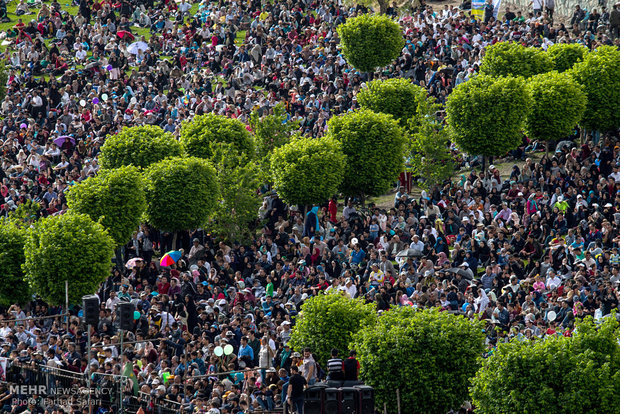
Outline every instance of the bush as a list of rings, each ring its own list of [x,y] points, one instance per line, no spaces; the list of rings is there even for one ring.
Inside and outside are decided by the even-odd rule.
[[[568,136],[583,116],[587,100],[581,86],[568,75],[555,72],[550,72],[532,77],[528,83],[533,99],[532,110],[527,118],[526,125],[526,131],[531,139],[539,139],[547,141],[554,140],[559,140]]]
[[[173,135],[165,132],[160,128],[156,126],[135,126],[137,127],[125,128],[118,134],[108,136],[104,144],[101,149],[99,160],[102,168],[107,169],[111,169],[131,165],[141,168],[145,168],[167,157],[182,156],[184,153],[180,143],[175,139]]]
[[[598,328],[590,318],[578,325],[572,337],[557,336],[547,337],[543,340],[527,341],[514,340],[510,343],[500,344],[492,356],[486,359],[472,382],[471,393],[478,412],[484,414],[530,412],[555,414],[566,413],[616,413],[620,404],[620,395],[617,391],[617,385],[620,380],[620,346],[618,342],[618,324],[615,318],[606,318]]]
[[[22,267],[25,261],[24,246],[26,235],[25,230],[19,227],[16,222],[4,219],[0,219],[0,269],[2,269],[2,282],[0,285],[0,305],[20,304],[27,303],[31,297],[31,293],[27,282],[25,282]]]
[[[24,270],[29,284],[36,294],[52,305],[65,304],[65,281],[69,281],[69,303],[74,304],[80,303],[82,296],[95,293],[110,274],[114,245],[114,241],[102,225],[91,220],[87,215],[69,212],[63,215],[50,217],[37,221],[28,232],[24,248],[25,258]]]
[[[582,126],[589,130],[595,130],[604,132],[614,130],[620,127],[620,51],[611,46],[599,46],[596,50],[587,54],[582,62],[575,64],[570,73],[582,86],[587,96],[587,106],[581,122]]]
[[[426,99],[426,90],[423,88],[412,83],[410,80],[401,78],[394,78],[386,80],[377,80],[367,83],[366,88],[361,89],[357,96],[357,100],[361,107],[376,112],[389,114],[399,121],[401,126],[406,126],[408,120],[417,114],[418,105],[422,100]]]
[[[219,194],[215,169],[208,160],[190,157],[188,158],[169,158],[151,166],[145,171],[147,204],[146,215],[147,221],[158,229],[173,232],[177,231],[194,229],[204,225],[215,207]]]
[[[485,54],[480,67],[480,73],[495,77],[502,77],[511,76],[516,77],[521,76],[527,78],[538,74],[547,72],[553,70],[553,63],[550,56],[541,49],[532,47],[526,47],[518,43],[510,42],[501,42],[488,46],[485,50]]]
[[[464,151],[470,154],[489,156],[502,156],[521,145],[523,138],[522,130],[532,105],[531,93],[522,78],[500,78],[496,79],[489,76],[480,75],[458,86],[449,96],[446,104],[447,122],[452,140]]]
[[[468,397],[468,386],[479,365],[478,359],[484,350],[484,336],[481,323],[446,312],[440,312],[436,309],[417,311],[410,307],[401,307],[382,314],[374,326],[368,326],[358,332],[353,339],[353,346],[358,353],[358,357],[361,367],[361,378],[375,389],[376,405],[382,407],[385,402],[389,413],[397,413],[396,390],[400,390],[401,404],[409,413],[445,413],[452,409],[458,409]]]
[[[128,166],[110,170],[102,170],[97,176],[89,178],[81,183],[70,188],[67,198],[69,208],[79,213],[87,214],[94,221],[100,221],[114,239],[117,246],[121,246],[129,241],[133,233],[137,230],[146,207],[146,202],[144,190],[144,183],[141,173],[136,167]]]
[[[563,72],[569,70],[577,63],[583,60],[584,56],[588,53],[588,49],[583,45],[576,43],[567,44],[557,43],[548,48],[547,52],[553,61],[554,67],[558,72]]]
[[[342,180],[345,166],[345,157],[342,152],[340,143],[332,138],[325,137],[317,139],[307,138],[299,138],[279,148],[275,149],[271,158],[271,176],[274,182],[275,189],[280,197],[290,205],[300,204],[305,205],[311,205],[324,202],[336,193]]]
[[[390,115],[377,113],[363,109],[330,118],[328,125],[328,136],[332,137],[341,142],[343,152],[346,157],[346,164],[341,189],[344,194],[350,196],[378,196],[386,193],[404,169],[404,145],[406,141],[404,132]]]
[[[347,19],[346,23],[339,25],[337,29],[343,54],[346,60],[350,65],[363,72],[373,72],[376,68],[388,65],[400,55],[405,43],[401,30],[398,24],[385,15],[371,15],[365,14],[360,16]]]
[[[180,136],[180,140],[188,155],[195,157],[208,159],[212,157],[211,144],[217,142],[228,143],[232,144],[238,151],[250,158],[254,158],[254,143],[251,135],[243,123],[239,120],[220,115],[209,114],[194,117],[191,121],[184,122],[181,127]]]
[[[324,367],[330,356],[331,349],[336,348],[343,354],[348,350],[352,336],[362,328],[373,326],[376,316],[376,312],[373,304],[365,304],[362,299],[351,299],[338,293],[328,293],[309,298],[302,306],[302,311],[293,329],[289,343],[292,349],[301,352],[305,347],[309,347],[318,358],[318,362]]]

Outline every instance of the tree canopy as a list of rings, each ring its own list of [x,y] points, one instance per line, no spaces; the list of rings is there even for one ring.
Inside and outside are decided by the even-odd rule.
[[[528,83],[533,99],[532,110],[527,118],[526,125],[526,132],[531,139],[552,140],[559,140],[568,136],[580,120],[585,110],[587,99],[582,87],[571,77],[566,74],[560,74],[554,71],[532,77]]]
[[[100,221],[113,238],[117,246],[123,245],[129,241],[133,232],[137,230],[146,207],[146,203],[143,178],[139,170],[131,165],[110,170],[102,170],[97,176],[91,177],[80,183],[71,187],[67,195],[68,207],[77,212],[86,214],[95,221]]]
[[[523,136],[522,132],[527,116],[531,110],[532,102],[531,93],[522,78],[493,78],[489,76],[479,75],[460,85],[449,95],[446,105],[447,121],[451,137],[461,150],[471,154],[490,156],[500,156],[517,147],[522,143]]]
[[[103,226],[84,214],[69,212],[62,215],[48,217],[37,221],[29,231],[24,245],[25,261],[23,268],[28,282],[34,292],[51,305],[65,304],[65,281],[70,281],[69,300],[71,304],[79,303],[84,295],[94,294],[110,273],[115,242]]]
[[[338,26],[337,29],[343,54],[348,63],[360,71],[365,72],[373,72],[376,68],[386,66],[399,56],[405,43],[401,30],[398,24],[385,15],[376,15],[365,14],[347,19],[345,23]]]
[[[400,389],[401,405],[412,413],[444,413],[452,409],[458,409],[467,398],[469,381],[479,366],[478,360],[484,348],[484,337],[481,322],[468,320],[465,317],[432,309],[417,311],[410,307],[400,307],[384,313],[378,317],[376,324],[366,326],[355,335],[352,342],[361,366],[361,379],[375,389],[376,405],[380,407],[385,403],[390,414],[396,413],[396,390]]]
[[[31,298],[31,292],[27,282],[25,282],[22,267],[25,261],[24,249],[24,245],[26,237],[26,231],[18,226],[14,220],[0,219],[0,269],[2,269],[2,283],[0,283],[0,304],[5,305],[10,305],[16,303],[22,304],[28,302]]]
[[[572,337],[561,336],[547,337],[543,340],[527,341],[514,340],[508,343],[501,343],[491,357],[485,359],[481,369],[477,373],[472,381],[471,393],[477,410],[481,414],[542,412],[551,414],[572,413],[615,413],[620,405],[620,393],[618,393],[618,384],[620,380],[620,346],[618,342],[618,324],[614,317],[604,319],[599,327],[590,318],[578,325]]]
[[[578,62],[582,61],[584,57],[588,52],[588,50],[585,46],[578,43],[556,43],[548,48],[547,52],[551,58],[555,69],[559,72],[563,72],[570,69]]]
[[[289,204],[293,205],[297,204],[310,205],[324,202],[337,193],[339,185],[342,181],[345,168],[346,159],[342,151],[340,143],[329,136],[317,139],[300,137],[281,147],[274,150],[271,160],[271,176],[274,182],[274,187],[280,197]]]
[[[107,169],[111,169],[131,165],[141,168],[145,168],[167,157],[181,156],[185,153],[179,142],[175,139],[173,135],[156,126],[145,125],[128,128],[124,128],[121,132],[115,135],[109,135],[101,149],[99,160],[102,168]]]
[[[149,167],[145,172],[146,184],[146,197],[147,201],[146,218],[149,223],[160,230],[175,231],[194,229],[206,224],[210,214],[214,211],[219,192],[215,170],[209,161],[199,158],[192,157],[184,158],[177,157],[164,160]]]
[[[244,154],[250,159],[254,157],[254,143],[251,135],[244,124],[240,121],[226,116],[213,114],[206,114],[193,117],[192,121],[187,121],[182,124],[180,134],[180,141],[186,151],[190,156],[209,159],[213,155],[211,151],[211,143],[218,142],[229,143],[233,145],[236,150]]]
[[[338,349],[341,354],[345,354],[349,347],[352,336],[362,328],[373,326],[376,316],[376,311],[373,304],[365,304],[362,299],[352,299],[339,293],[333,293],[323,294],[309,298],[302,306],[302,314],[298,318],[291,335],[289,344],[295,351],[301,351],[307,346],[318,356],[318,362],[324,366],[326,362],[330,357],[330,353],[333,348]]]
[[[365,109],[356,111],[333,117],[328,121],[328,136],[332,137],[341,142],[343,152],[346,157],[346,165],[340,190],[347,196],[376,196],[384,194],[392,185],[404,169],[404,155],[405,133],[391,115],[378,113]]]
[[[394,78],[385,80],[375,80],[367,83],[365,88],[362,88],[356,97],[359,104],[362,108],[368,109],[373,111],[392,115],[395,119],[399,121],[401,126],[406,126],[408,120],[416,115],[420,101],[426,99],[426,90],[407,79],[401,78]]]
[[[251,161],[243,154],[236,152],[232,144],[222,143],[212,144],[212,161],[215,168],[220,191],[213,215],[213,219],[209,225],[212,233],[226,241],[233,242],[237,241],[241,242],[252,241],[254,227],[252,223],[256,221],[259,208],[262,200],[257,191],[260,186],[259,169],[255,161]]]
[[[528,78],[537,74],[548,72],[553,69],[553,63],[551,57],[540,48],[526,47],[519,43],[513,42],[499,42],[485,47],[485,54],[480,67],[480,73],[496,77],[502,77],[511,76],[516,77],[520,76]]]
[[[620,127],[620,51],[612,46],[599,46],[597,49],[587,54],[582,61],[575,64],[569,73],[582,85],[587,96],[587,107],[580,124],[589,130],[596,130],[604,132]]]

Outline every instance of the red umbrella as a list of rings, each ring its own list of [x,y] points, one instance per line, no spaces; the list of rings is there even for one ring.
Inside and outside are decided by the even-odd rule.
[[[135,39],[134,35],[131,32],[123,30],[121,30],[117,32],[117,36],[122,39],[126,37],[130,40],[134,40]]]

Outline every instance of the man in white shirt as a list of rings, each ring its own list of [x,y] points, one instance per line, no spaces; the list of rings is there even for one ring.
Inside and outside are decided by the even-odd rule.
[[[345,279],[345,290],[349,296],[352,299],[356,297],[357,293],[357,287],[355,286],[350,278]]]
[[[106,309],[109,309],[114,313],[116,305],[120,302],[120,300],[117,296],[115,291],[111,291],[109,299],[106,302]]]
[[[556,274],[555,270],[551,269],[550,269],[548,273],[546,284],[547,288],[551,290],[557,289],[562,283],[561,279]]]
[[[410,249],[415,251],[421,256],[424,250],[424,244],[423,242],[419,240],[419,236],[417,234],[412,237],[412,242],[411,242],[409,247]]]

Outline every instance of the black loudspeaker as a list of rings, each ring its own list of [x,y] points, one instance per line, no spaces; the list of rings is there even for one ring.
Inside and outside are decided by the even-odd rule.
[[[134,325],[133,320],[134,322],[134,314],[135,308],[134,304],[127,302],[121,302],[117,304],[117,309],[119,321],[119,328],[123,330],[132,330]]]
[[[359,391],[357,388],[349,387],[344,387],[340,389],[341,394],[341,398],[342,402],[341,407],[341,414],[358,414],[359,398]]]
[[[309,387],[305,390],[304,401],[304,414],[321,414],[324,412],[323,407],[325,395],[325,385],[317,385]]]
[[[364,385],[359,385],[354,388],[359,389],[359,397],[360,403],[359,414],[374,414],[375,410],[374,394],[374,390],[372,387]]]
[[[90,325],[97,326],[99,321],[99,307],[100,303],[99,301],[99,297],[95,295],[88,295],[82,297],[83,316],[85,324]]]
[[[323,414],[341,414],[341,405],[340,390],[336,388],[326,388],[325,390],[324,409]]]

